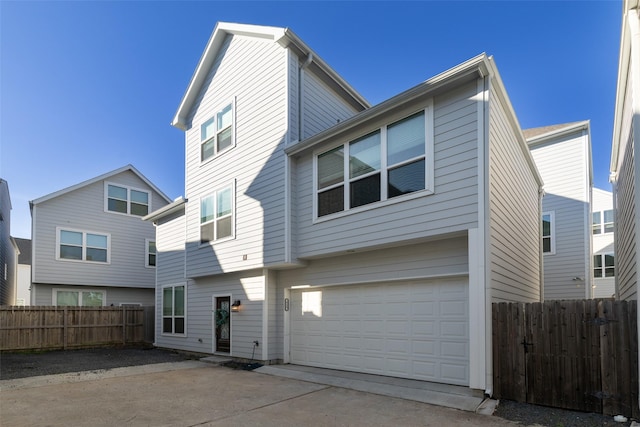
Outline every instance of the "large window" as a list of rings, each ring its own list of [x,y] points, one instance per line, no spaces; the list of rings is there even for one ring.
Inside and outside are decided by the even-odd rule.
[[[604,211],[597,211],[592,213],[592,231],[594,235],[605,233],[614,233],[614,214],[613,210],[606,210]]]
[[[319,154],[316,158],[317,218],[327,215],[430,188],[430,183],[427,177],[428,170],[426,163],[432,151],[432,138],[427,136],[428,110],[424,110],[374,131],[364,136]]]
[[[179,285],[177,286],[167,286],[163,288],[163,300],[162,304],[163,310],[163,321],[162,332],[166,334],[185,334],[185,285]]]
[[[80,306],[97,307],[106,305],[105,291],[91,290],[58,289],[53,289],[53,305],[60,306]]]
[[[615,277],[615,259],[614,254],[595,254],[594,257],[594,278]]]
[[[542,214],[542,239],[543,253],[547,254],[551,254],[555,253],[554,220],[554,212],[546,212]]]
[[[223,108],[215,113],[213,117],[204,122],[201,126],[201,161],[204,161],[234,146],[234,118],[233,103],[230,103]]]
[[[145,262],[146,267],[155,267],[156,265],[156,245],[155,241],[150,240],[147,238],[145,242],[146,250],[145,256],[146,260],[146,264]]]
[[[150,210],[150,197],[149,192],[125,186],[108,183],[106,185],[106,203],[105,210],[111,212],[140,216],[144,216],[148,214]]]
[[[109,252],[110,246],[110,235],[83,231],[58,228],[57,233],[58,244],[57,245],[57,259],[64,260],[87,261],[91,262],[106,263],[110,263],[110,256]]]
[[[216,191],[212,194],[201,199],[200,208],[200,239],[201,243],[205,243],[234,237],[234,185],[231,184]]]

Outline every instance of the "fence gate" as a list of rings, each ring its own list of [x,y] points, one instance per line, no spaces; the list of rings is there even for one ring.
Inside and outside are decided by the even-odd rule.
[[[612,415],[623,414],[630,417],[638,417],[638,374],[636,301],[588,300],[563,300],[538,303],[493,303],[493,341],[494,397],[541,405]]]

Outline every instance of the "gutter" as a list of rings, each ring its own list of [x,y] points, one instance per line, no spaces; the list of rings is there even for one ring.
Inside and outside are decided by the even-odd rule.
[[[188,200],[181,196],[180,196],[171,203],[141,218],[141,220],[146,221],[150,221],[154,223],[163,218],[176,212],[178,212],[183,209]]]

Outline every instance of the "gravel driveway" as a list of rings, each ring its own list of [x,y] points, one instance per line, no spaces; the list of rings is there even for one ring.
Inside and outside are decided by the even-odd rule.
[[[144,347],[114,347],[110,348],[102,348],[60,351],[9,353],[0,353],[0,380],[5,380],[73,372],[88,371],[179,361],[200,358],[197,356],[163,349]],[[509,420],[517,422],[523,426],[568,427],[618,427],[629,426],[631,422],[621,423],[615,422],[612,417],[525,404],[509,401],[501,401],[494,415]]]

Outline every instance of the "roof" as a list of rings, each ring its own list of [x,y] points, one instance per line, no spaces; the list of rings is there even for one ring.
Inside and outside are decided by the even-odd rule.
[[[20,253],[18,259],[18,264],[25,265],[31,265],[32,244],[30,239],[19,238],[15,237],[14,239],[17,244]]]
[[[527,129],[523,130],[523,134],[527,140],[534,139],[534,138],[550,136],[553,134],[562,133],[561,130],[572,131],[578,128],[586,127],[589,122],[587,121],[577,121],[575,122],[565,123]]]
[[[84,187],[109,178],[124,172],[130,171],[136,175],[170,204],[171,199],[143,175],[132,165],[127,165],[112,171],[63,189],[38,198],[29,202],[31,207],[35,205],[60,196]]]
[[[223,22],[218,22],[206,46],[173,119],[171,124],[180,129],[185,130],[188,126],[188,116],[206,80],[208,74],[225,39],[229,35],[239,35],[271,40],[286,48],[289,48],[301,57],[305,57],[310,60],[309,68],[315,71],[325,83],[336,90],[354,107],[359,110],[367,109],[371,104],[353,88],[296,35],[289,28],[251,25]]]
[[[155,223],[159,220],[169,215],[182,210],[184,214],[184,206],[188,200],[183,197],[179,197],[171,203],[155,211],[150,213],[142,218],[142,220],[147,221],[151,221]]]

